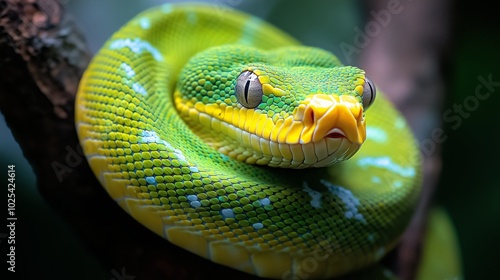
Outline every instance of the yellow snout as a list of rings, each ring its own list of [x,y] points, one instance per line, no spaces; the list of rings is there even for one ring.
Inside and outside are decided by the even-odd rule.
[[[302,145],[311,142],[318,142],[326,138],[346,138],[351,142],[357,144],[362,144],[366,138],[366,126],[363,114],[363,110],[362,106],[356,98],[352,96],[343,96],[320,94],[315,94],[307,98],[299,105],[294,113],[294,121],[302,121],[303,125],[303,129],[300,133],[299,141]]]

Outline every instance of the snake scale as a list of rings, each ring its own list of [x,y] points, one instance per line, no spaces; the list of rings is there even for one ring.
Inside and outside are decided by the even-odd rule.
[[[325,278],[343,275],[375,263],[394,247],[408,223],[419,194],[421,179],[419,152],[407,123],[382,93],[375,94],[375,86],[360,68],[342,65],[333,54],[316,48],[303,46],[293,38],[260,19],[231,9],[199,4],[167,4],[140,13],[111,37],[93,59],[81,81],[76,102],[76,124],[80,142],[91,168],[107,192],[122,208],[143,225],[172,243],[211,261],[261,277],[280,278],[301,273],[311,278]]]

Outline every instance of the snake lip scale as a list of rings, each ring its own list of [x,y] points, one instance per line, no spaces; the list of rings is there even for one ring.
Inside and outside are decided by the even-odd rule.
[[[215,5],[193,4],[167,4],[140,13],[114,34],[96,54],[81,80],[76,100],[76,125],[80,142],[92,170],[112,199],[141,224],[170,242],[203,258],[249,274],[276,279],[301,273],[307,260],[315,260],[315,269],[307,272],[310,278],[331,278],[359,270],[375,263],[396,245],[413,213],[421,185],[420,159],[415,140],[405,120],[381,92],[375,96],[375,88],[362,69],[342,65],[333,54],[316,48],[303,46],[290,36],[260,19],[225,7],[224,18],[219,17]]]

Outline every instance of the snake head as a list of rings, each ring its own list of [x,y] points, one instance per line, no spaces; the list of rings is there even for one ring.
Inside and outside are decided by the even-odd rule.
[[[268,51],[263,51],[249,47],[233,46],[224,46],[208,50],[192,59],[184,69],[175,96],[176,106],[187,123],[214,148],[231,157],[248,163],[291,168],[322,167],[343,161],[354,155],[366,139],[366,129],[365,112],[374,101],[375,87],[362,70],[355,67],[341,65],[337,58],[330,53],[319,49],[307,47],[289,47]]]

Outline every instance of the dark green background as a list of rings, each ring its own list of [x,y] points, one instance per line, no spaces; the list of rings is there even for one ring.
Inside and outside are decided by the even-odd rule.
[[[442,120],[447,139],[443,144],[443,169],[437,196],[438,200],[448,211],[456,228],[462,252],[463,266],[466,279],[494,279],[500,233],[500,178],[498,168],[499,144],[494,132],[499,128],[496,111],[499,106],[500,85],[486,100],[479,102],[466,118],[462,116],[460,125]],[[80,244],[71,231],[47,205],[36,191],[34,175],[0,116],[0,166],[3,179],[7,164],[15,164],[17,176],[18,243],[23,245],[18,253],[18,269],[29,269],[37,275],[37,279],[111,279],[114,275],[109,271],[103,271],[93,258]],[[442,112],[444,112],[471,99],[480,83],[478,77],[492,76],[493,81],[500,81],[500,73],[498,69],[500,44],[495,10],[484,2],[480,4],[463,2],[453,7],[453,34],[446,65],[446,93],[448,98]],[[352,42],[354,34],[353,27],[364,26],[362,5],[361,1],[318,1],[314,2],[298,1],[221,1],[210,1],[210,3],[237,3],[237,8],[265,18],[293,35],[306,44],[321,47],[339,54],[339,58],[345,62],[339,47],[341,42]],[[110,34],[140,11],[164,1],[107,1],[69,0],[65,4],[82,28],[94,53]],[[1,239],[2,255],[6,244],[5,239]]]

